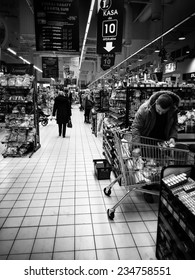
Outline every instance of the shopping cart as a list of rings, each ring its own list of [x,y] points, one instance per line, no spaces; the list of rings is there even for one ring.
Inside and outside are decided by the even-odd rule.
[[[108,186],[104,188],[104,195],[111,196],[111,190],[117,181],[122,186],[124,186],[126,191],[125,195],[111,208],[106,211],[109,219],[113,220],[115,215],[116,208],[121,205],[125,198],[131,194],[134,191],[142,192],[145,196],[146,202],[151,202],[146,199],[150,194],[149,198],[153,195],[159,195],[161,171],[163,167],[174,165],[179,165],[194,164],[194,154],[188,148],[188,146],[182,143],[178,143],[175,147],[169,147],[167,142],[162,142],[162,140],[145,137],[141,137],[139,143],[132,141],[132,132],[120,131],[113,131],[114,139],[114,145],[119,164],[119,176]]]

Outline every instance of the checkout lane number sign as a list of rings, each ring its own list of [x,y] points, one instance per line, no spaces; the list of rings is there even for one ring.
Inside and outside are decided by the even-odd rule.
[[[98,40],[97,41],[97,52],[98,54],[109,53],[121,52],[122,44],[123,22],[123,16],[124,0],[99,0],[98,13],[97,36]]]

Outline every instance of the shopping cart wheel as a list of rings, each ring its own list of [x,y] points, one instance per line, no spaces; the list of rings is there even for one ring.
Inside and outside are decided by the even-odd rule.
[[[147,203],[154,203],[154,200],[152,194],[144,193],[143,196],[144,194],[144,198]]]
[[[115,211],[111,209],[108,209],[107,212],[108,218],[111,220],[113,220],[115,215]]]
[[[106,187],[105,189],[104,187],[104,193],[106,196],[110,196],[111,194],[111,189],[108,189],[108,192]]]

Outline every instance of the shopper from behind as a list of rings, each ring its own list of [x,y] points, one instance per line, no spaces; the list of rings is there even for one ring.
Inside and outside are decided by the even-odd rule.
[[[178,111],[178,107],[180,102],[180,98],[174,93],[170,91],[160,91],[155,93],[146,101],[139,108],[135,115],[134,120],[132,124],[132,141],[135,142],[140,143],[140,137],[142,136],[159,139],[166,141],[173,146],[175,146],[175,141],[177,138],[178,119],[177,115]]]
[[[90,120],[90,116],[91,110],[93,106],[93,102],[91,98],[90,90],[87,89],[86,92],[87,94],[84,101],[84,122],[89,123],[90,123],[89,118]]]
[[[56,119],[58,126],[59,132],[59,136],[61,136],[62,134],[63,138],[64,138],[66,134],[66,128],[67,124],[71,117],[71,107],[70,102],[68,96],[68,94],[62,91],[59,91],[57,96],[54,101],[53,114],[54,117],[56,114]]]

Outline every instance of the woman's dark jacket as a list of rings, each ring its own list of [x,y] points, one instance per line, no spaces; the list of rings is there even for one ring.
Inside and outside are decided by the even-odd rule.
[[[159,96],[165,93],[170,95],[173,101],[173,105],[167,114],[167,120],[166,125],[164,129],[165,137],[166,135],[166,140],[173,138],[177,139],[178,117],[177,117],[179,102],[180,104],[180,98],[174,93],[170,91],[161,91],[154,93],[146,102],[141,105],[135,115],[135,118],[132,125],[132,141],[139,143],[140,141],[140,136],[145,136],[145,137],[149,136],[150,133],[154,127],[156,120],[156,116],[155,103]],[[159,129],[163,129],[160,126]]]
[[[71,105],[69,100],[68,97],[61,95],[59,95],[55,98],[54,103],[53,111],[53,115],[54,117],[56,113],[56,120],[58,124],[63,123],[68,123],[69,120],[71,115]]]

